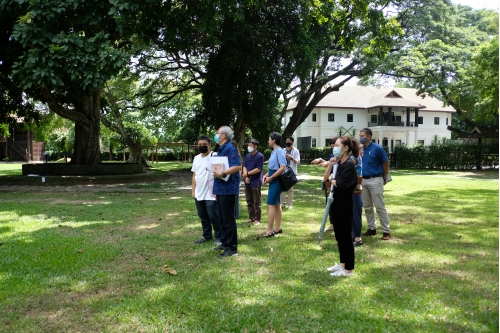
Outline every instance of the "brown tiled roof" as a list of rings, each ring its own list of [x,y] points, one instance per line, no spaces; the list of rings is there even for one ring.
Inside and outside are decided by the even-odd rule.
[[[343,86],[336,92],[332,92],[320,101],[316,107],[358,108],[365,109],[384,106],[389,107],[401,107],[418,108],[424,111],[439,111],[456,112],[451,106],[444,106],[440,100],[428,96],[424,98],[416,95],[417,89],[409,88],[374,87],[366,86]],[[288,109],[294,108],[297,104],[292,101]]]

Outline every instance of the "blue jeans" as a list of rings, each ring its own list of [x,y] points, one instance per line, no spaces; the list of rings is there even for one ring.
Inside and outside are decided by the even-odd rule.
[[[363,205],[362,198],[361,194],[354,194],[353,197],[353,218],[352,233],[352,237],[361,237],[362,223],[362,209]]]
[[[212,227],[213,227],[216,241],[220,241],[221,237],[221,225],[219,217],[219,213],[217,203],[217,201],[213,200],[203,200],[199,201],[195,199],[195,203],[197,208],[198,215],[200,219],[202,224],[203,233],[202,237],[208,240],[212,239]]]

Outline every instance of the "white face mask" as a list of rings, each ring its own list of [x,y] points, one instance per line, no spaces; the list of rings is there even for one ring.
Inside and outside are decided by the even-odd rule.
[[[254,149],[253,147],[248,147],[248,152],[251,153],[255,150]]]

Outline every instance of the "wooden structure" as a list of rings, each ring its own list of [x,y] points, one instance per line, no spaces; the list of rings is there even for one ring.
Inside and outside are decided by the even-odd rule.
[[[193,147],[185,143],[167,142],[159,142],[156,144],[155,157],[152,161],[158,163],[158,148],[161,147],[168,147],[166,148],[173,147],[181,147],[181,151],[182,161],[184,162],[189,161],[190,151]]]
[[[37,162],[44,162],[44,155],[45,147],[43,142],[38,142],[34,141],[34,133],[30,131],[26,131],[10,128],[11,137],[0,137],[0,161],[8,157],[8,161]]]

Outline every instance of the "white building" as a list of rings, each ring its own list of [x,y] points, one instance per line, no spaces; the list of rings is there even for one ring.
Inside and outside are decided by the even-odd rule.
[[[416,89],[354,86],[342,86],[338,92],[332,92],[320,101],[305,121],[294,132],[299,149],[307,149],[313,147],[329,146],[329,140],[338,135],[338,129],[341,127],[351,135],[354,128],[357,138],[360,130],[366,127],[371,129],[373,133],[372,140],[384,146],[388,146],[391,152],[395,146],[402,144],[430,144],[435,137],[450,139],[452,134],[446,127],[451,124],[452,114],[456,111],[451,107],[445,107],[442,102],[437,99],[428,96],[424,98],[416,95]],[[285,117],[285,127],[290,119],[295,103],[291,103]]]

